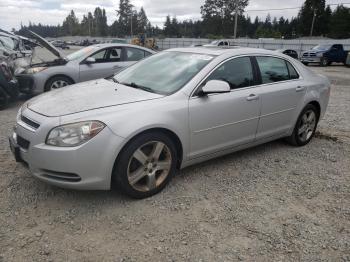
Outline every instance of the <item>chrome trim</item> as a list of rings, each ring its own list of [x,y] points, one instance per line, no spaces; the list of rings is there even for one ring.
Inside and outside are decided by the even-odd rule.
[[[245,122],[257,119],[259,119],[259,117],[254,117],[252,118],[251,118],[235,122],[225,124],[212,127],[205,129],[194,131],[195,134],[198,134],[199,133],[208,131],[220,128],[229,126]]]

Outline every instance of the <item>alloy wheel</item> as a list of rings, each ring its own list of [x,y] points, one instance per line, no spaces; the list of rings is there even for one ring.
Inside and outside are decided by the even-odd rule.
[[[299,128],[298,129],[298,135],[301,141],[304,142],[308,141],[312,136],[314,132],[316,125],[316,121],[317,121],[315,112],[312,110],[307,110],[304,114],[301,119]]]
[[[51,85],[50,89],[52,90],[54,89],[58,89],[63,87],[69,85],[67,81],[63,80],[56,80],[58,81],[54,81]]]
[[[130,159],[128,164],[127,175],[129,183],[135,190],[143,192],[147,192],[153,190],[159,186],[165,181],[168,176],[171,169],[172,159],[171,152],[167,145],[159,141],[151,141],[139,147],[133,154]]]

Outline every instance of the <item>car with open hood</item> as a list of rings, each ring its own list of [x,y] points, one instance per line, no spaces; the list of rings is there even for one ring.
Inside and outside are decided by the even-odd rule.
[[[39,42],[41,46],[48,50],[54,57],[43,61],[32,60],[26,67],[16,71],[16,76],[19,82],[21,93],[37,94],[59,88],[76,83],[101,78],[109,77],[124,68],[146,57],[155,53],[154,51],[146,48],[125,44],[99,44],[86,47],[68,55],[64,55],[58,48],[35,33],[31,31],[31,35]]]

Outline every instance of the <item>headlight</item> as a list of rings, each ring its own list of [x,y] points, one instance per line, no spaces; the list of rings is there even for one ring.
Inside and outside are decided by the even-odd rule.
[[[49,133],[46,140],[46,144],[49,145],[61,147],[72,147],[80,145],[86,142],[95,136],[105,127],[104,123],[97,121],[87,121],[85,122],[81,122],[70,124],[59,126],[52,129]]]
[[[18,123],[20,121],[22,113],[22,106],[18,111],[17,113],[16,120]]]
[[[316,53],[316,56],[319,57],[323,57],[323,53]]]
[[[42,71],[48,68],[46,67],[32,67],[34,68],[29,68],[25,70],[25,73],[30,74],[34,74]]]

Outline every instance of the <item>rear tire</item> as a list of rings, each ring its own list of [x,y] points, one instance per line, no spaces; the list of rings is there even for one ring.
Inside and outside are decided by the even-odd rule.
[[[66,86],[70,85],[74,83],[71,79],[65,76],[56,76],[51,78],[50,78],[45,85],[45,92],[61,88],[65,86]]]
[[[151,133],[145,133],[138,136],[133,139],[123,148],[116,161],[112,176],[112,187],[117,187],[130,197],[138,199],[146,198],[158,193],[167,185],[176,172],[177,152],[174,142],[166,135],[160,132],[153,132]]]
[[[317,109],[314,105],[310,104],[308,104],[303,110],[299,116],[291,136],[286,138],[286,141],[290,144],[294,146],[303,146],[309,143],[313,137],[315,133],[317,126],[319,118],[319,113]]]

